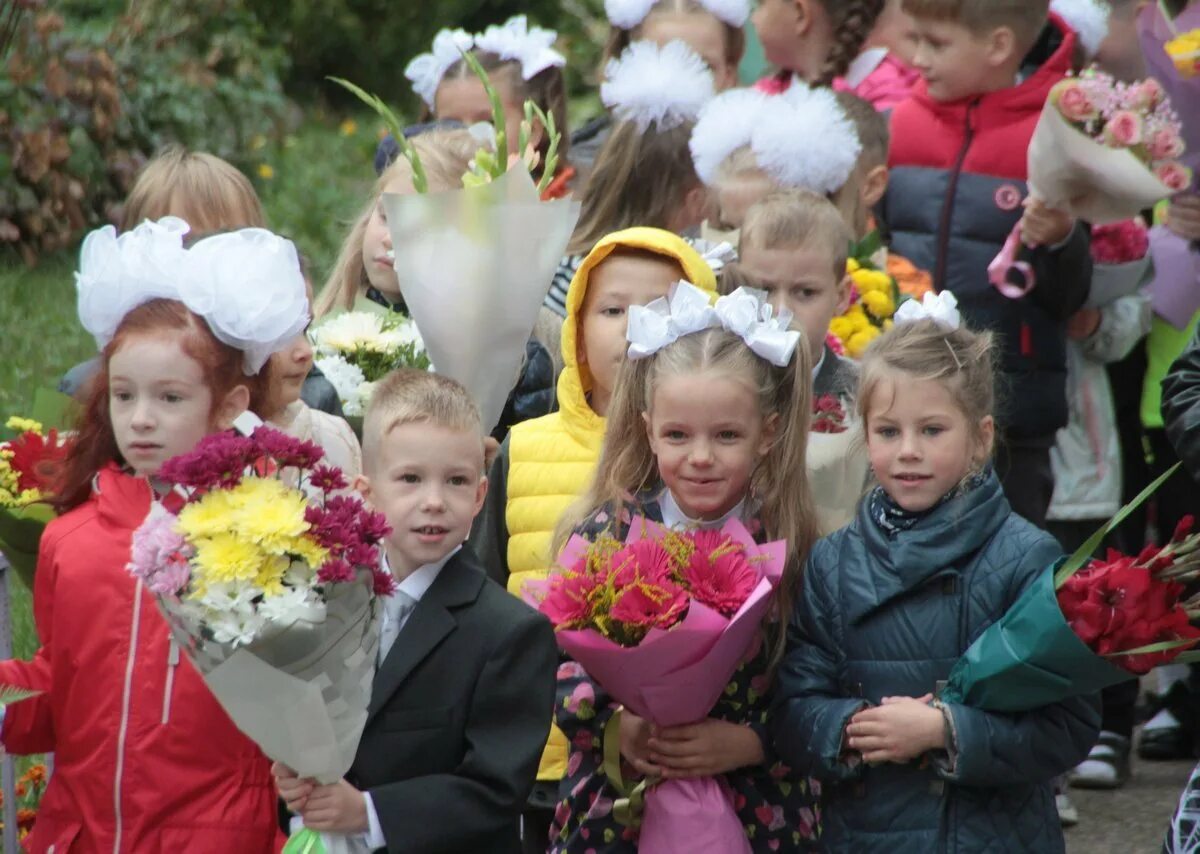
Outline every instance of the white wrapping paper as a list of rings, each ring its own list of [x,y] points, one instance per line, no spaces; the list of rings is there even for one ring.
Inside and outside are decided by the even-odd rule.
[[[826,536],[847,525],[854,519],[859,501],[864,494],[869,464],[860,422],[854,421],[848,430],[840,433],[810,433],[807,446],[806,465],[809,484],[818,521],[819,536]]]
[[[1110,224],[1130,219],[1172,194],[1144,163],[1127,150],[1111,148],[1088,137],[1070,124],[1053,104],[1046,103],[1028,149],[1029,192],[1052,208],[1067,212],[1094,225]]]
[[[484,428],[489,431],[498,423],[509,393],[519,378],[526,347],[541,305],[579,216],[579,204],[569,200],[542,202],[527,171],[519,165],[495,181],[484,186],[427,195],[384,194],[383,201],[394,246],[396,270],[404,299],[437,371],[464,384],[480,410]]]

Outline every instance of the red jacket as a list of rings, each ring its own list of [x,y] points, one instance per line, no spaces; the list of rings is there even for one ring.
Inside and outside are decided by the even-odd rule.
[[[55,766],[26,849],[35,852],[182,852],[212,854],[273,852],[281,845],[269,760],[236,728],[185,655],[181,658],[153,596],[126,571],[132,532],[148,513],[152,493],[148,481],[122,473],[113,465],[100,472],[90,500],[48,524],[40,544],[33,613],[42,645],[33,662],[0,662],[0,683],[43,688],[45,695],[6,708],[1,740],[10,753],[54,752]]]

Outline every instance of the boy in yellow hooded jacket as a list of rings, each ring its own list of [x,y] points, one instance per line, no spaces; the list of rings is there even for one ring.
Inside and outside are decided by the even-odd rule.
[[[599,458],[606,415],[620,365],[626,356],[626,309],[666,296],[672,284],[682,279],[716,295],[716,277],[705,259],[680,237],[660,229],[639,227],[613,233],[600,240],[579,266],[568,291],[562,337],[563,370],[557,384],[558,411],[514,426],[502,445],[490,471],[488,498],[473,527],[470,544],[492,578],[520,597],[526,581],[545,578],[555,561],[550,549],[554,530],[563,512],[585,491]],[[567,744],[557,727],[551,733],[524,819],[525,850],[546,849],[546,836],[558,798],[557,786],[565,771]]]

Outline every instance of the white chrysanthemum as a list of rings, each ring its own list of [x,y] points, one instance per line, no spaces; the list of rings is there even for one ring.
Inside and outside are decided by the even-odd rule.
[[[676,40],[661,47],[651,42],[633,42],[618,59],[611,60],[606,67],[606,79],[601,88],[601,98],[620,120],[635,122],[642,133],[654,123],[659,131],[670,130],[689,121],[695,121],[704,105],[712,99],[714,93],[713,74],[704,62],[686,43]]]
[[[384,339],[385,327],[383,318],[378,314],[360,311],[342,313],[324,322],[313,331],[311,335],[314,347],[321,354],[348,353],[360,348],[375,349],[374,345]]]
[[[266,621],[286,626],[302,621],[313,623],[324,622],[327,608],[314,591],[306,587],[288,589],[275,596],[265,598],[258,608],[259,613]]]
[[[750,143],[753,129],[770,96],[752,89],[736,89],[720,94],[707,103],[701,111],[690,140],[690,148],[697,174],[705,184],[710,186],[715,183],[721,164],[734,152]]]
[[[410,320],[405,320],[384,331],[377,340],[378,348],[373,343],[369,348],[381,352],[389,352],[407,346],[414,346],[419,353],[424,351],[424,343],[415,324]]]
[[[605,0],[605,13],[610,23],[620,29],[631,30],[643,22],[655,4],[656,0]],[[719,20],[735,28],[743,28],[749,17],[750,9],[748,0],[698,0],[701,6]]]
[[[315,365],[334,387],[343,404],[347,401],[357,396],[358,390],[366,381],[363,371],[340,356],[333,355],[315,358]]]
[[[1077,34],[1079,41],[1088,57],[1094,57],[1108,34],[1110,8],[1100,0],[1052,0],[1050,10],[1060,16]]]
[[[785,93],[771,98],[769,108],[761,111],[751,137],[751,146],[757,163],[771,178],[787,188],[802,188],[826,195],[841,189],[849,178],[863,150],[855,128],[838,103],[835,94],[827,88],[810,88],[796,82]]]

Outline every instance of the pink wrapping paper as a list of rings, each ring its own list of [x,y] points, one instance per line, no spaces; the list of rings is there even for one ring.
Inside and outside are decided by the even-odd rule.
[[[729,522],[722,531],[746,547],[747,556],[764,558],[754,564],[762,573],[759,583],[740,610],[730,619],[693,600],[683,621],[669,630],[652,630],[637,647],[622,647],[591,629],[557,632],[558,644],[608,693],[636,715],[664,727],[689,724],[706,718],[737,668],[755,650],[760,625],[770,609],[772,592],[782,576],[786,545],[783,541],[757,545],[741,523]],[[686,849],[694,854],[731,854],[751,850],[723,780],[712,778],[662,781],[647,791],[638,849],[645,854],[666,854]],[[588,545],[578,536],[566,546],[559,562],[571,566]],[[627,542],[633,542],[661,530],[652,523],[639,524],[636,519]]]

